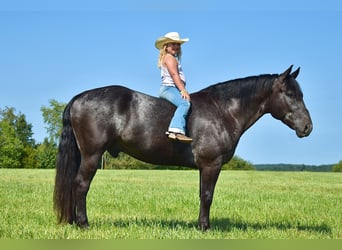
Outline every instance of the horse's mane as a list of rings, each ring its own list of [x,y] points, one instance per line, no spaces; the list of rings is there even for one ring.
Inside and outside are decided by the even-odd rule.
[[[248,97],[258,92],[262,89],[268,91],[271,89],[275,78],[280,75],[276,74],[264,74],[266,75],[252,76],[231,80],[223,82],[218,83],[205,88],[199,91],[200,92],[208,93],[208,94],[224,98],[224,99],[237,98],[241,99],[242,98]]]
[[[210,86],[199,91],[199,93],[205,93],[217,100],[223,100],[228,102],[233,99],[240,99],[242,105],[247,109],[249,104],[250,106],[251,100],[255,93],[260,93],[260,91],[271,92],[273,84],[275,78],[279,76],[278,74],[267,74],[263,75],[255,76],[250,76],[245,78],[241,78],[227,81],[218,83]]]

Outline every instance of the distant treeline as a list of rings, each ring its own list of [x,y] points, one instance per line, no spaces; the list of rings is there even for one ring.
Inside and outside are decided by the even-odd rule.
[[[333,168],[334,165],[312,165],[294,164],[256,164],[254,165],[257,171],[301,171],[320,172],[332,172]]]

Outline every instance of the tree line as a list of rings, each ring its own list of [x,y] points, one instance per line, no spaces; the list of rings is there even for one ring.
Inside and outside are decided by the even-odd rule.
[[[335,165],[328,164],[330,165],[314,165],[294,164],[256,164],[255,166],[256,170],[261,171],[297,171],[316,172],[330,172],[334,171],[334,166]],[[337,171],[335,171],[335,172],[339,172]]]
[[[66,104],[52,99],[47,106],[42,106],[40,110],[42,114],[44,122],[46,126],[47,137],[44,138],[43,142],[36,142],[33,137],[32,124],[28,123],[24,114],[17,112],[15,108],[11,107],[0,108],[0,168],[39,168],[46,169],[55,167],[59,139],[62,129],[62,116]],[[126,154],[122,153],[116,158],[111,157],[107,151],[99,164],[98,168],[113,169],[186,169],[188,168],[177,166],[158,166],[140,161]],[[223,166],[224,170],[232,169],[235,170],[255,170],[255,167],[249,162],[244,160],[238,156],[234,156],[232,160]]]

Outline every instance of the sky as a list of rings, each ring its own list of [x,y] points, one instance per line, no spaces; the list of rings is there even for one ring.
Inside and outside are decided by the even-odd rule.
[[[100,0],[94,1],[47,1],[37,0],[25,1],[13,0],[0,2],[0,108],[13,107],[26,116],[26,121],[33,125],[34,139],[40,143],[47,135],[40,108],[48,105],[51,99],[66,103],[75,95],[85,90],[108,85],[118,84],[157,97],[160,85],[160,74],[157,65],[158,52],[154,46],[155,39],[171,31],[178,31],[181,36],[190,38],[189,42],[183,45],[182,67],[187,78],[187,89],[193,93],[218,82],[255,75],[281,73],[293,64],[295,69],[300,67],[301,71],[297,79],[304,94],[304,100],[313,120],[313,131],[309,137],[299,139],[293,130],[266,114],[242,136],[235,154],[254,164],[270,164],[283,163],[317,165],[334,164],[342,160],[342,134],[341,130],[342,86],[340,76],[342,72],[342,2],[338,0],[314,1],[298,0],[279,1],[263,0],[257,1],[201,0],[148,1],[131,0],[119,1]]]

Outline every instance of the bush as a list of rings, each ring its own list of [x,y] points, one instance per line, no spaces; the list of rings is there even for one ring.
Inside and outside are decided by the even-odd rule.
[[[43,143],[38,145],[37,148],[36,152],[37,162],[36,167],[39,168],[47,169],[48,168],[55,168],[56,157],[57,153],[57,147],[52,141],[48,141],[46,137]]]
[[[102,157],[102,161],[103,162],[99,163],[99,168],[110,169],[153,169],[154,165],[140,161],[132,157],[127,154],[121,152],[116,158],[111,157],[109,153],[107,152],[106,151]]]
[[[222,170],[255,170],[255,168],[250,162],[246,161],[241,158],[237,156],[234,156],[230,161],[222,166]]]
[[[340,160],[338,164],[337,162],[337,164],[333,166],[333,172],[342,172],[342,159],[341,162]]]

